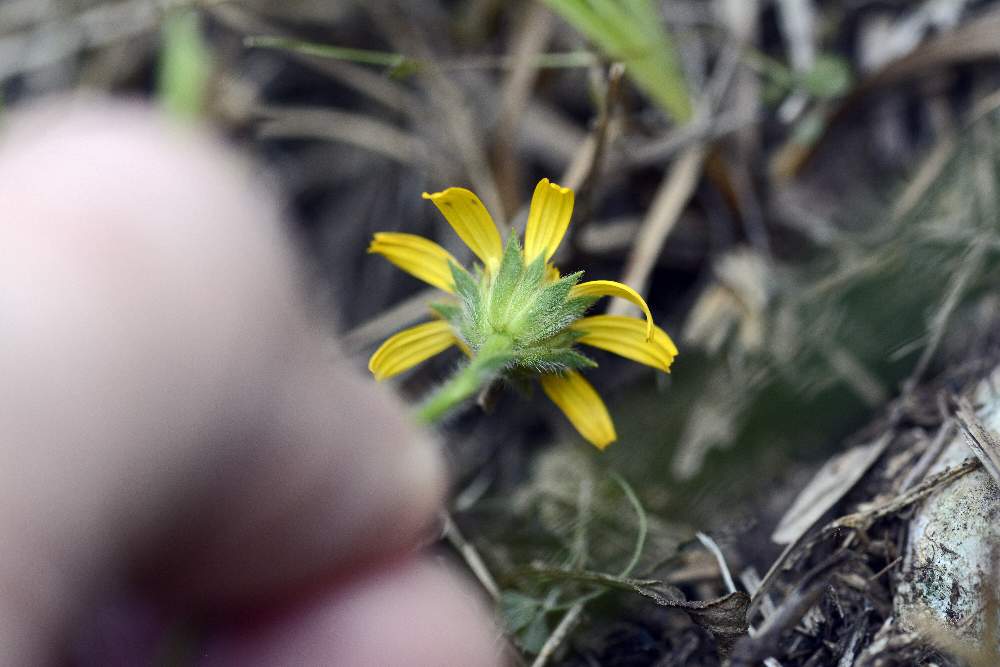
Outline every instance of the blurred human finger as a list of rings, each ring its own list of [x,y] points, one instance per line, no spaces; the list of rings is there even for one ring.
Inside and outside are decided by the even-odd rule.
[[[346,665],[369,666],[420,665],[439,667],[485,667],[500,664],[502,644],[481,620],[486,615],[475,597],[440,567],[425,562],[406,564],[355,582],[336,597],[318,599],[277,622],[258,624],[229,633],[211,644],[203,664],[207,667],[275,667],[287,665]]]
[[[0,150],[0,445],[0,644],[17,664],[44,661],[100,594],[141,572],[143,581],[178,603],[200,608],[261,604],[318,579],[348,575],[356,562],[387,557],[412,544],[434,513],[441,490],[441,469],[432,445],[409,426],[402,405],[347,366],[309,320],[292,254],[272,199],[241,161],[208,137],[169,125],[138,105],[68,103],[35,110],[11,122]]]

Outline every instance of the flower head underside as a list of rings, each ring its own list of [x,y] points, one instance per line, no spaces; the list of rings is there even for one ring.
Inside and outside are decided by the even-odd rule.
[[[454,187],[434,194],[424,194],[439,210],[456,233],[481,262],[469,270],[459,264],[449,252],[431,240],[412,234],[385,232],[375,234],[368,252],[379,254],[403,270],[454,297],[447,302],[431,306],[437,319],[401,331],[384,342],[369,360],[369,369],[379,381],[392,377],[456,345],[468,356],[470,371],[477,371],[465,382],[473,392],[475,383],[502,376],[521,381],[537,376],[544,391],[585,439],[602,449],[617,439],[615,429],[604,403],[580,371],[597,365],[578,346],[584,345],[602,349],[668,373],[677,350],[669,336],[654,324],[650,310],[640,295],[625,284],[607,280],[581,281],[582,272],[562,276],[550,262],[567,230],[575,201],[573,191],[542,179],[535,188],[526,225],[523,248],[515,232],[510,234],[505,245],[493,220],[478,197],[467,189]],[[644,319],[610,315],[586,316],[586,312],[601,296],[624,298],[642,309]]]

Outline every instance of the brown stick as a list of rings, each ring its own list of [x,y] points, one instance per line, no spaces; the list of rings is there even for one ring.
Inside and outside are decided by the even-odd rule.
[[[971,403],[966,398],[960,398],[958,402],[958,409],[956,413],[956,418],[970,448],[996,483],[1000,486],[1000,442],[992,430],[988,429],[978,418]]]

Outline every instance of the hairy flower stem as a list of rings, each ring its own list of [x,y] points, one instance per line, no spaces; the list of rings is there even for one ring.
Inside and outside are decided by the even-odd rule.
[[[513,342],[509,336],[502,334],[494,334],[488,338],[468,363],[457,370],[453,376],[436,390],[422,405],[417,412],[417,418],[421,423],[429,424],[437,422],[458,405],[475,394],[494,380],[510,361],[512,356]]]

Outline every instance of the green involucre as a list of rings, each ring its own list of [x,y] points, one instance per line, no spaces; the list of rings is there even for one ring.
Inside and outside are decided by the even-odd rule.
[[[460,305],[436,305],[434,311],[452,324],[475,357],[485,344],[499,336],[511,341],[505,371],[511,375],[529,373],[556,373],[593,367],[597,364],[573,347],[581,334],[566,329],[583,315],[596,299],[589,297],[572,297],[571,291],[581,278],[582,272],[571,274],[550,282],[546,282],[546,266],[541,256],[526,267],[522,249],[516,236],[512,235],[508,241],[499,269],[492,275],[477,269],[474,274],[455,264],[450,265]]]

